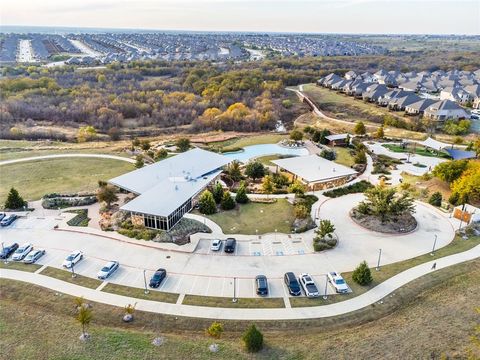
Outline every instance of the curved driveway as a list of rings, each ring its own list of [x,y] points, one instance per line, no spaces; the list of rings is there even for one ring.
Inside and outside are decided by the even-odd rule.
[[[0,161],[0,166],[22,162],[41,160],[55,159],[60,158],[76,157],[93,158],[113,159],[117,160],[124,161],[131,163],[135,163],[135,160],[128,158],[114,155],[102,154],[94,154],[74,153],[69,154],[56,154],[39,156],[22,158],[9,160]]]

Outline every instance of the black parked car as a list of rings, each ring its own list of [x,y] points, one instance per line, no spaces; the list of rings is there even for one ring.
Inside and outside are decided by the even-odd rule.
[[[224,252],[229,253],[234,253],[236,245],[236,239],[232,238],[227,238],[225,242],[224,248]]]
[[[286,272],[284,276],[284,280],[290,294],[294,296],[300,296],[301,292],[300,285],[294,273],[292,272]]]
[[[166,270],[162,268],[159,268],[154,274],[150,280],[149,286],[153,288],[158,288],[162,282],[165,278],[167,274]]]
[[[8,246],[4,246],[1,250],[0,248],[0,258],[2,259],[6,259],[18,249],[19,245],[18,243],[14,243]]]
[[[268,286],[267,277],[263,275],[259,275],[255,277],[256,291],[257,295],[268,295]]]

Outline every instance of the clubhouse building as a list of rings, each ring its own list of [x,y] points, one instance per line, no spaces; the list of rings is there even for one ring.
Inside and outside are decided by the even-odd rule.
[[[222,167],[228,164],[231,160],[225,156],[201,149],[196,148],[167,159],[141,168],[109,180],[109,183],[125,191],[137,195],[134,199],[123,205],[120,209],[131,213],[132,224],[143,225],[147,228],[169,230],[188,212],[194,207],[200,193],[211,183],[217,180],[222,171]]]

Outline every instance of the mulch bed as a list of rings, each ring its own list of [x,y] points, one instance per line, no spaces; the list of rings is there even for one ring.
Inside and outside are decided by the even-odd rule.
[[[376,232],[392,234],[404,234],[409,233],[413,231],[417,228],[417,221],[411,214],[407,214],[385,221],[385,223],[382,223],[380,218],[373,215],[363,215],[352,209],[350,212],[350,216],[354,222],[363,227]]]

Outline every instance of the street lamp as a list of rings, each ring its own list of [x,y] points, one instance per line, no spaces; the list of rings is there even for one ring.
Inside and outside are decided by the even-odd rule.
[[[275,243],[277,240],[277,229],[275,229]]]
[[[237,303],[238,300],[236,296],[236,277],[234,277],[233,280],[233,297],[232,301],[233,303]]]
[[[379,271],[380,269],[380,263],[382,251],[382,249],[379,249],[378,259],[377,264],[376,270]]]
[[[329,299],[328,298],[327,294],[328,278],[328,274],[325,274],[326,279],[325,282],[325,286],[323,298],[325,300]]]
[[[435,233],[434,241],[431,253],[431,254],[429,255],[434,256],[435,248],[437,240],[437,236]]]
[[[146,271],[144,268],[143,272],[144,282],[144,292],[146,295],[149,294],[149,291],[147,287],[146,275]]]
[[[4,244],[2,241],[2,253],[4,257],[4,264],[8,264],[9,263],[8,258],[5,252]]]
[[[256,234],[257,240],[260,240],[258,236],[258,229],[255,230]]]
[[[72,278],[76,278],[77,275],[74,270],[75,263],[72,261],[71,265],[72,277]]]

